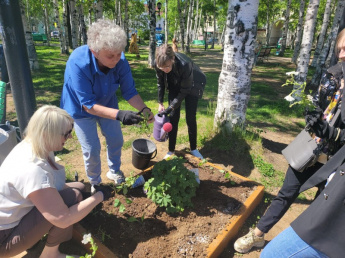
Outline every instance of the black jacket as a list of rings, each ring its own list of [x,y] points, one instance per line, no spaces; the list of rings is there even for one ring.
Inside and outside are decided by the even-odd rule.
[[[313,187],[326,180],[332,172],[336,171],[334,177],[314,201],[291,225],[297,234],[307,243],[328,256],[333,258],[344,257],[345,251],[345,192],[345,145],[343,145],[328,162],[312,175],[300,188],[300,193]],[[343,92],[341,110],[341,117],[340,122],[344,125],[345,117],[345,95]],[[345,62],[342,62],[343,70],[343,79],[345,72]]]
[[[193,84],[193,66],[194,66],[193,62],[190,58],[185,55],[181,53],[175,53],[175,61],[172,68],[171,72],[167,74],[162,71],[155,66],[157,79],[158,93],[158,99],[159,103],[163,103],[165,90],[172,91],[178,93],[172,104],[174,109],[180,106],[181,103],[187,95],[191,93],[191,91]]]

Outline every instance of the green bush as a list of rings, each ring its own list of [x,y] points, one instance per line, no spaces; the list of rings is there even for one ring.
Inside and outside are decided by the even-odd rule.
[[[145,183],[144,188],[147,192],[148,198],[161,207],[165,207],[168,213],[183,212],[185,207],[194,207],[191,200],[196,194],[196,189],[198,185],[195,174],[187,169],[184,165],[185,160],[182,158],[174,157],[167,160],[162,160],[155,165],[152,171],[152,178]]]

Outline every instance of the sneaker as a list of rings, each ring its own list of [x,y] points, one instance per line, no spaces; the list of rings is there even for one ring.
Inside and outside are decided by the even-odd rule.
[[[91,186],[91,195],[94,195],[96,192],[95,186],[93,183]]]
[[[124,182],[125,182],[125,178],[123,172],[120,170],[113,173],[112,171],[108,171],[106,175],[108,179],[113,180],[115,184],[116,185],[120,184]]]
[[[169,151],[164,157],[163,159],[167,159],[171,157],[173,154],[174,156],[174,152]]]
[[[264,235],[263,235],[260,237],[256,236],[253,229],[250,229],[249,233],[242,237],[236,240],[236,241],[234,244],[234,248],[237,252],[242,253],[246,253],[250,251],[253,247],[257,247],[262,248],[265,244]]]
[[[196,149],[194,150],[192,150],[191,153],[192,155],[198,158],[203,159],[204,159],[200,152]]]

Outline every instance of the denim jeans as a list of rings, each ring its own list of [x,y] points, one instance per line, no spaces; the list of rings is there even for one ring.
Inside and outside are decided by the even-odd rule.
[[[99,184],[101,181],[101,160],[100,156],[101,146],[97,131],[97,123],[100,127],[101,131],[106,140],[107,154],[107,161],[110,170],[114,172],[120,170],[121,162],[121,149],[123,145],[123,137],[120,123],[119,121],[98,117],[90,117],[92,118],[75,119],[75,126],[74,126],[76,134],[81,145],[85,167],[86,173],[91,184]]]
[[[310,258],[314,257],[323,258],[329,257],[311,246],[302,240],[295,232],[292,228],[291,226],[286,229],[268,243],[261,253],[260,258],[274,258],[281,257],[288,258],[292,257],[297,258],[306,258],[306,257]]]

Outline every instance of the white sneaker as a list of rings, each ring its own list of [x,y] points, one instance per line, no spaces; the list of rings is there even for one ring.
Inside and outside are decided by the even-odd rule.
[[[198,158],[203,159],[204,159],[200,152],[196,149],[194,150],[192,150],[191,153],[192,155]]]
[[[115,184],[116,185],[120,184],[124,182],[125,182],[125,178],[123,172],[120,170],[113,173],[112,171],[108,171],[106,175],[108,179],[113,180]]]
[[[96,190],[94,186],[96,185],[92,184],[91,187],[91,195],[94,195],[96,192]]]
[[[174,152],[169,151],[164,157],[163,159],[167,159],[171,157],[173,154],[174,156]]]
[[[262,248],[265,244],[264,235],[263,235],[260,237],[255,235],[254,230],[252,229],[250,229],[249,233],[242,237],[236,240],[236,241],[234,244],[234,249],[238,252],[243,254],[248,252],[254,247]]]

